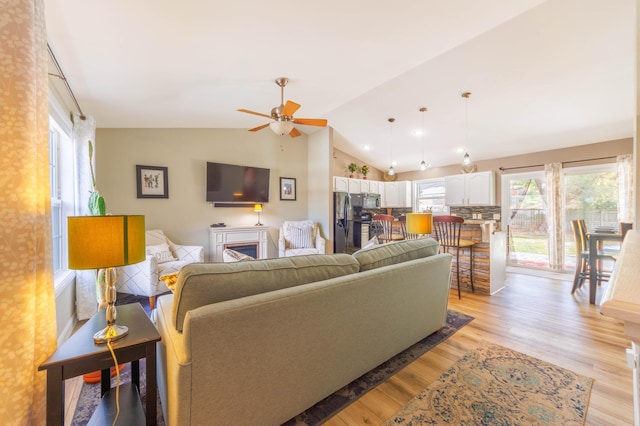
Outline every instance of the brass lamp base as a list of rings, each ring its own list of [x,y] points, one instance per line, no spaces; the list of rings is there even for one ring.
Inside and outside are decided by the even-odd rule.
[[[102,330],[94,334],[94,344],[105,344],[111,341],[115,341],[120,339],[124,337],[128,334],[128,327],[114,324],[115,325],[109,325]]]

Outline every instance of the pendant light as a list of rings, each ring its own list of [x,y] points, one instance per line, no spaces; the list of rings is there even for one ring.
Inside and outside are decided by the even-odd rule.
[[[465,100],[465,146],[468,150],[468,101],[471,95],[471,92],[465,92],[461,95]],[[472,171],[475,167],[467,151],[463,157],[462,166],[464,173]]]
[[[418,110],[422,113],[422,160],[420,164],[420,171],[424,171],[428,168],[428,164],[424,161],[425,155],[425,137],[426,133],[425,122],[425,114],[427,110],[427,108],[426,107],[422,107]]]
[[[388,170],[387,175],[391,176],[395,175],[395,171],[393,165],[393,123],[395,120],[395,118],[389,118],[388,120],[390,124],[390,139],[389,139],[391,155],[391,164]]]

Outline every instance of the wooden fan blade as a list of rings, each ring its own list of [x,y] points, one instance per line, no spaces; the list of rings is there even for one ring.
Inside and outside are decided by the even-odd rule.
[[[269,126],[270,123],[265,124],[257,127],[255,127],[247,130],[253,132],[258,131],[264,128]]]
[[[297,119],[293,119],[294,123],[306,125],[319,126],[325,127],[327,125],[327,121],[326,119],[322,119],[300,118],[295,118]]]
[[[300,133],[295,127],[289,132],[289,136],[292,137],[297,137],[301,135],[301,131]]]
[[[288,117],[292,117],[293,114],[299,109],[301,105],[298,104],[289,100],[286,103],[282,112],[282,115],[284,115]]]
[[[260,113],[244,109],[239,109],[236,111],[247,113],[264,117],[269,118],[273,118],[269,115]]]

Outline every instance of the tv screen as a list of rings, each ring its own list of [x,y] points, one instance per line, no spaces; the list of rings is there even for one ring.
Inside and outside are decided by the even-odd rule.
[[[270,170],[265,168],[252,167],[211,162],[207,162],[206,183],[206,201],[211,202],[264,203],[269,201],[269,186]]]

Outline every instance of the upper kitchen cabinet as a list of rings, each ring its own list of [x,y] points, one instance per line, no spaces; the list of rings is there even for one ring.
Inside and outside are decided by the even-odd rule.
[[[349,192],[349,178],[345,177],[334,176],[333,179],[333,191],[336,192]]]
[[[378,194],[384,194],[384,182],[376,181],[368,181],[369,183],[369,193]]]
[[[445,177],[445,204],[451,206],[467,206],[490,205],[495,205],[495,182],[494,171],[454,175]]]
[[[366,192],[368,191],[363,191],[362,186],[362,181],[359,179],[348,178],[348,192],[353,194],[356,193],[361,193]]]
[[[397,182],[381,182],[384,186],[384,195],[381,207],[412,207],[411,186],[411,181],[399,181]]]

